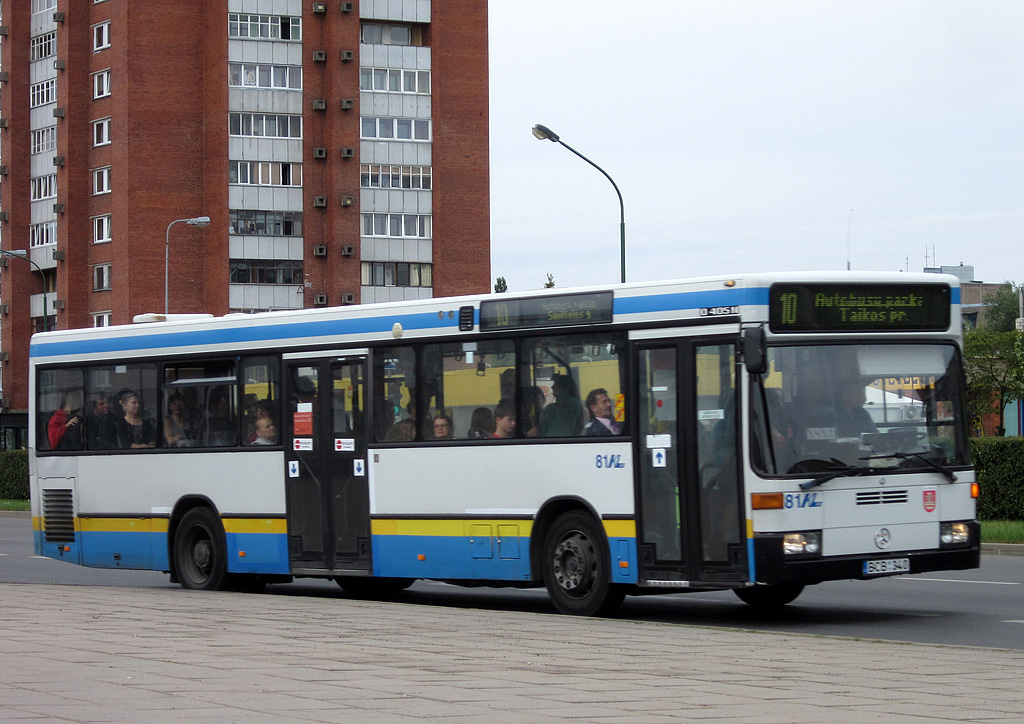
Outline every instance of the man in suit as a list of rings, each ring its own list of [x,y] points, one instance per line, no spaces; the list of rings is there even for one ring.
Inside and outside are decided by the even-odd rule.
[[[585,403],[590,414],[591,420],[585,428],[585,436],[598,436],[617,435],[621,434],[621,426],[612,419],[612,402],[605,388],[596,388],[589,393]]]

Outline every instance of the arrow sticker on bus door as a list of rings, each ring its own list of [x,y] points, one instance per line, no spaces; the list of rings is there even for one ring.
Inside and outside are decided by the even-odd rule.
[[[298,478],[300,473],[299,472],[299,463],[296,459],[289,462],[288,471],[288,478]]]
[[[651,449],[652,457],[652,467],[658,468],[662,468],[666,467],[666,457],[667,459],[665,449]]]
[[[361,477],[365,476],[365,463],[364,459],[353,459],[353,475],[357,477]]]

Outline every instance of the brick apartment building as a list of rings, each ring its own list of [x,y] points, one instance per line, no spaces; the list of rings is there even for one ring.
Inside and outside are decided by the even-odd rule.
[[[2,395],[6,410],[27,408],[27,348],[33,330],[50,329],[129,323],[137,313],[164,311],[166,267],[170,313],[253,311],[432,297],[489,290],[489,240],[487,2],[411,0],[0,0],[0,248],[29,257],[0,259]],[[170,222],[209,216],[209,227]]]

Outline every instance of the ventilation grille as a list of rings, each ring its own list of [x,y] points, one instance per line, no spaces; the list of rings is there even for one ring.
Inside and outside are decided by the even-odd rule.
[[[879,490],[881,491],[861,492],[857,493],[856,498],[856,502],[857,506],[870,505],[903,504],[908,501],[908,492],[905,490]]]
[[[42,498],[45,538],[45,542],[70,543],[75,542],[73,502],[72,491],[68,489],[42,490]]]

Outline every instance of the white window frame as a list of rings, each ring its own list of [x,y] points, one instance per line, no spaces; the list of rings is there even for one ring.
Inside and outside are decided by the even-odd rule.
[[[361,67],[360,72],[360,87],[362,91],[408,94],[429,95],[431,87],[431,70],[410,70],[389,68]]]
[[[97,264],[93,266],[93,292],[108,291],[111,289],[111,271],[112,263],[107,263]]]
[[[111,326],[112,320],[112,311],[105,311],[92,313],[93,321],[93,327],[106,327]],[[100,2],[104,0],[96,0]]]
[[[30,107],[34,108],[51,103],[56,102],[56,79],[52,78],[30,85]]]
[[[50,245],[55,245],[57,242],[57,221],[48,221],[35,224],[31,224],[29,228],[30,234],[30,248],[40,247]]]
[[[93,133],[93,147],[108,145],[111,143],[110,136],[110,130],[111,118],[109,116],[92,121]]]
[[[112,230],[111,232],[112,217],[110,214],[106,214],[93,217],[93,244],[109,243],[112,239]]]
[[[30,178],[30,201],[38,201],[56,197],[57,193],[57,184],[56,173]]]
[[[229,67],[229,87],[252,88],[275,90],[301,91],[303,82],[303,67],[299,65],[278,65],[230,62]],[[283,83],[279,82],[283,73]]]
[[[283,138],[302,138],[302,115],[230,112],[229,117],[229,135],[237,137]],[[274,136],[265,132],[268,118],[273,118],[278,130]],[[291,129],[296,119],[298,123],[298,135],[291,135]],[[280,130],[284,124],[288,125],[289,134],[281,134]],[[286,119],[283,124],[281,119]]]
[[[94,53],[110,47],[111,46],[110,37],[110,20],[92,25],[93,39],[93,51]]]
[[[432,215],[425,214],[362,213],[361,218],[361,235],[365,237],[413,238],[432,239]]]
[[[36,14],[44,12],[48,10],[55,9],[57,4],[57,0],[32,0],[32,14]]]
[[[377,117],[360,117],[360,138],[370,140],[381,140],[424,143],[432,141],[432,119]],[[369,122],[373,124],[373,135],[367,134]]]
[[[380,164],[361,164],[360,169],[360,188],[373,188],[415,190],[432,190],[432,166],[403,166]],[[407,186],[402,183],[404,178],[408,178],[411,184]],[[384,183],[384,178],[388,178],[388,183]]]
[[[111,69],[108,68],[92,74],[93,80],[93,99],[97,99],[111,96]]]
[[[56,31],[52,31],[35,36],[30,39],[30,61],[38,61],[56,55]]]
[[[273,40],[286,42],[301,41],[302,37],[302,20],[300,16],[277,15],[262,15],[242,13],[229,13],[229,38],[247,40]],[[287,24],[289,37],[283,38],[282,30]]]
[[[31,154],[36,154],[45,152],[55,150],[56,146],[56,125],[46,127],[32,130],[31,135]]]
[[[111,192],[111,166],[96,168],[92,170],[93,186],[93,195],[99,195],[106,194]]]
[[[246,161],[229,161],[229,184],[248,185],[283,186],[302,187],[302,163],[274,162]]]

